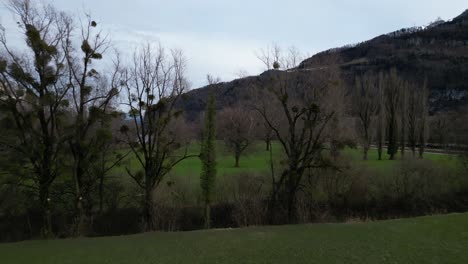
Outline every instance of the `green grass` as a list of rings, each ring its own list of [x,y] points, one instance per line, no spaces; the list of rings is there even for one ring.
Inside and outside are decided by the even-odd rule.
[[[240,229],[163,233],[148,233],[128,236],[40,241],[29,241],[6,244],[0,244],[0,262],[7,264],[23,264],[45,263],[49,264],[96,263],[110,263],[114,264],[125,263],[139,264],[166,263],[376,263],[468,263],[468,213],[364,223],[332,224],[316,224],[256,227]]]
[[[235,163],[234,157],[224,146],[222,142],[218,140],[216,148],[217,152],[217,178],[222,181],[226,177],[233,175],[237,175],[243,172],[260,173],[268,173],[270,170],[270,159],[269,152],[265,150],[265,146],[264,143],[259,142],[251,146],[240,158],[240,165],[237,169],[234,165]],[[179,180],[179,181],[192,182],[198,186],[198,181],[201,171],[201,160],[197,157],[193,157],[184,160],[175,167],[173,169],[168,176],[167,180],[171,178]],[[112,172],[115,174],[120,174],[126,176],[124,166],[129,166],[133,172],[140,166],[136,158],[133,157],[123,166],[118,167]],[[282,153],[279,143],[273,143],[273,151],[274,161],[280,161]],[[200,145],[197,143],[193,143],[188,146],[188,154],[197,155],[200,153]],[[130,182],[133,180],[131,178],[124,180]]]
[[[235,162],[234,157],[223,145],[222,142],[217,142],[217,169],[218,175],[230,175],[237,174],[241,172],[268,172],[270,169],[270,161],[269,152],[265,150],[265,145],[261,143],[257,143],[253,145],[241,156],[239,168],[234,167]],[[174,169],[174,174],[185,175],[190,175],[194,174],[199,175],[201,172],[201,163],[199,158],[192,158],[185,160],[179,164]],[[281,155],[280,145],[276,143],[273,143],[274,157],[275,160],[279,160]],[[189,153],[198,154],[200,150],[199,144],[192,144],[189,149]]]
[[[226,150],[221,142],[218,142],[217,149],[218,177],[222,177],[228,175],[236,175],[244,172],[255,173],[270,173],[270,159],[269,152],[265,150],[265,145],[261,141],[255,144],[241,156],[239,169],[234,167],[234,156]],[[369,149],[368,160],[362,160],[362,149],[348,149],[342,150],[342,155],[349,157],[352,161],[356,161],[359,165],[382,172],[387,172],[394,168],[401,162],[399,153],[396,156],[396,160],[388,160],[387,155],[383,155],[383,160],[377,160],[377,149]],[[195,157],[184,160],[178,164],[171,173],[172,176],[185,177],[199,177],[201,170],[201,163],[199,158]],[[448,168],[455,168],[459,165],[457,156],[437,153],[425,153],[424,158],[439,166],[444,166]],[[282,158],[282,150],[281,145],[277,142],[273,142],[273,152],[275,165],[277,169]],[[200,146],[194,143],[189,146],[188,153],[193,154],[198,154],[200,150]],[[135,158],[129,163],[133,169],[139,166]],[[412,156],[407,151],[407,157]],[[122,172],[122,167],[118,170]]]
[[[263,142],[256,142],[241,156],[239,168],[234,167],[234,157],[224,146],[222,142],[218,140],[217,145],[217,182],[220,184],[226,181],[229,176],[236,175],[245,172],[261,174],[270,174],[270,159],[269,152],[265,150],[265,146]],[[401,162],[401,158],[399,154],[396,155],[396,160],[388,160],[388,156],[384,152],[383,160],[378,160],[376,148],[369,150],[367,161],[362,160],[362,150],[348,148],[341,151],[343,156],[347,157],[352,161],[354,167],[359,167],[366,168],[378,174],[389,173],[396,169]],[[198,187],[201,170],[201,163],[198,157],[193,157],[180,162],[170,173],[166,178],[167,181],[173,180]],[[424,153],[424,159],[437,166],[442,166],[452,172],[461,165],[456,155],[451,155],[435,153]],[[282,152],[282,146],[277,142],[272,142],[274,165],[276,169],[280,169],[280,163],[284,158]],[[123,167],[117,167],[114,173],[124,177],[124,181],[129,185],[133,185],[133,180],[128,177]],[[188,154],[199,154],[200,149],[200,145],[196,143],[192,143],[188,148]],[[132,170],[139,168],[139,164],[135,158],[131,158],[128,162],[126,166],[130,166]],[[411,156],[410,152],[407,152],[407,157]]]
[[[368,153],[368,160],[362,160],[362,149],[346,149],[342,152],[353,160],[359,163],[358,164],[366,167],[372,170],[380,172],[386,172],[390,171],[396,167],[397,165],[401,163],[401,157],[400,152],[395,156],[396,160],[388,160],[388,156],[387,156],[384,151],[383,160],[378,160],[378,154],[377,149],[370,149]],[[452,155],[440,153],[435,153],[426,152],[424,155],[424,159],[429,161],[435,165],[439,166],[443,166],[449,169],[456,169],[460,165],[459,159],[456,155]],[[412,158],[412,154],[408,151],[406,154],[408,158]]]
[[[218,175],[233,175],[242,172],[253,172],[266,173],[270,171],[270,159],[269,152],[265,150],[265,145],[261,141],[254,144],[241,156],[239,168],[234,167],[234,156],[225,148],[220,140],[217,144],[217,165]],[[384,171],[397,165],[401,162],[401,158],[399,154],[396,155],[396,160],[390,161],[385,153],[382,160],[378,160],[377,150],[373,149],[369,150],[367,161],[362,160],[362,149],[353,149],[347,148],[342,151],[343,155],[348,157],[352,160],[358,162],[357,164]],[[177,175],[188,176],[199,175],[201,171],[201,163],[198,157],[192,157],[181,162],[174,168],[172,174]],[[425,153],[424,156],[425,159],[440,165],[455,168],[458,164],[458,156],[436,153]],[[281,145],[277,142],[273,142],[273,155],[275,166],[278,167],[279,163],[283,158]],[[188,146],[188,154],[198,154],[200,150],[199,144],[194,143]],[[135,158],[129,162],[132,168],[137,168],[139,165]],[[410,152],[407,152],[407,157],[411,156]],[[120,171],[123,169],[117,169]]]

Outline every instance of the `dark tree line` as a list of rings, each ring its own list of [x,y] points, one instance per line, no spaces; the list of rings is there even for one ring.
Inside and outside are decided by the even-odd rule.
[[[271,171],[258,187],[253,177],[243,179],[239,184],[256,193],[241,196],[244,219],[251,206],[260,215],[265,204],[268,223],[298,223],[303,200],[314,201],[314,188],[321,185],[330,200],[328,206],[348,202],[336,201],[350,194],[338,191],[345,169],[340,154],[345,145],[351,145],[349,119],[357,117],[364,159],[368,159],[368,151],[375,143],[381,160],[386,146],[389,159],[395,159],[399,150],[402,156],[409,150],[415,156],[423,157],[428,136],[428,97],[427,82],[419,83],[402,78],[395,69],[357,76],[352,93],[346,94],[337,58],[331,58],[326,67],[312,71],[297,69],[300,54],[292,47],[285,57],[278,46],[262,52],[260,58],[269,70],[270,81],[251,89],[251,102],[223,107],[216,115],[214,97],[208,98],[203,120],[197,124],[201,131],[201,152],[194,154],[188,147],[191,140],[182,110],[177,107],[189,88],[186,72],[186,60],[181,50],[166,50],[162,46],[149,43],[136,48],[128,62],[110,50],[111,42],[88,15],[78,23],[70,16],[47,5],[37,5],[31,0],[11,0],[9,6],[19,20],[18,25],[25,38],[25,52],[10,47],[5,30],[0,35],[0,129],[0,206],[5,193],[22,194],[25,206],[40,210],[43,237],[51,237],[57,230],[52,220],[71,213],[73,220],[65,225],[69,230],[68,235],[80,236],[92,234],[94,219],[114,209],[118,190],[126,188],[120,179],[111,178],[110,172],[118,166],[134,181],[136,190],[125,190],[129,201],[140,210],[143,231],[158,229],[158,220],[166,212],[158,207],[156,198],[166,186],[174,196],[180,195],[171,188],[174,182],[166,181],[176,165],[188,158],[200,158],[202,169],[200,180],[201,196],[195,198],[203,207],[204,227],[212,227],[212,210],[216,205],[216,139],[221,140],[234,159],[233,167],[243,167],[242,158],[256,139],[264,140],[269,154]],[[274,160],[272,140],[281,150],[278,160]],[[207,75],[209,84],[219,83],[220,79]],[[262,196],[253,202],[247,199],[247,195]],[[4,186],[13,186],[12,191],[2,192]],[[184,218],[189,208],[185,211],[176,217]],[[440,119],[436,126],[442,127],[444,122]],[[104,60],[113,63],[105,68]],[[262,187],[268,191],[261,193]]]
[[[363,148],[363,158],[367,160],[367,154],[372,143],[375,142],[378,150],[378,160],[382,159],[383,148],[387,145],[387,153],[392,161],[400,149],[401,156],[405,156],[406,148],[408,146],[413,156],[416,156],[416,150],[418,147],[418,155],[421,159],[424,153],[428,131],[428,99],[427,82],[421,83],[405,80],[398,75],[396,69],[391,69],[390,71],[377,74],[369,73],[357,77],[355,86],[352,95],[352,103],[354,111],[359,121],[358,126],[360,136]],[[376,136],[374,141],[373,139],[374,134]]]
[[[149,45],[138,48],[129,66],[123,66],[118,55],[108,57],[114,65],[104,70],[99,70],[101,61],[111,46],[107,36],[98,29],[98,24],[87,15],[79,24],[68,14],[56,10],[53,6],[26,0],[11,0],[8,6],[19,20],[17,25],[25,37],[26,50],[22,52],[10,47],[5,29],[0,36],[0,103],[3,134],[0,140],[0,147],[5,156],[15,157],[14,165],[1,171],[9,177],[5,184],[20,186],[32,192],[34,200],[38,201],[42,217],[42,234],[47,237],[53,235],[52,214],[60,202],[73,209],[73,222],[70,233],[79,236],[89,234],[95,212],[103,212],[104,189],[107,183],[106,176],[111,169],[119,165],[131,153],[139,162],[143,170],[138,172],[127,167],[127,172],[143,190],[142,208],[144,212],[145,230],[154,230],[153,194],[164,176],[179,162],[188,157],[188,153],[174,153],[183,145],[177,134],[177,119],[183,114],[174,107],[184,91],[188,90],[188,83],[185,77],[185,60],[181,51],[171,50],[169,56],[163,48]],[[123,104],[129,109],[131,124],[122,126],[118,135],[116,123],[122,122],[123,112],[116,107],[123,95]]]

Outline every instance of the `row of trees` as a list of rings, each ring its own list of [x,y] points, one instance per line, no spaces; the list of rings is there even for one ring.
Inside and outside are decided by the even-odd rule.
[[[110,46],[105,36],[95,30],[97,24],[88,17],[81,26],[79,32],[81,47],[77,48],[74,41],[75,25],[71,17],[47,5],[39,7],[28,1],[10,1],[10,7],[20,20],[18,24],[26,37],[27,51],[23,52],[14,51],[8,44],[5,31],[1,35],[0,40],[2,47],[0,75],[0,83],[4,89],[1,96],[2,118],[4,124],[3,130],[11,135],[2,139],[1,145],[11,152],[11,157],[17,157],[16,182],[33,189],[38,198],[43,217],[43,232],[46,237],[52,233],[51,212],[52,202],[51,186],[62,173],[62,165],[66,163],[70,168],[68,172],[73,189],[72,193],[76,212],[76,232],[83,230],[86,212],[90,200],[89,193],[97,175],[91,174],[91,162],[107,142],[105,130],[109,125],[109,118],[114,111],[111,103],[120,90],[116,83],[120,69],[117,63],[111,79],[104,78],[90,65],[102,59],[104,51]],[[65,159],[63,153],[66,149],[72,159]]]
[[[177,107],[190,86],[185,75],[186,61],[182,52],[148,44],[136,50],[130,60],[123,63],[118,55],[111,57],[108,51],[112,45],[89,16],[81,23],[76,23],[70,16],[47,5],[36,5],[30,0],[11,0],[10,7],[17,16],[26,41],[26,51],[13,50],[7,41],[5,30],[0,37],[2,51],[0,55],[0,98],[2,133],[0,141],[2,168],[1,175],[8,179],[5,183],[27,190],[32,201],[37,201],[42,217],[42,232],[45,237],[53,234],[52,217],[59,201],[73,211],[72,234],[87,235],[93,223],[94,214],[103,212],[103,194],[109,180],[107,176],[114,167],[121,166],[138,187],[138,199],[143,215],[144,231],[157,229],[154,197],[166,177],[178,163],[190,157],[199,157],[202,162],[201,186],[203,203],[205,208],[205,227],[210,227],[210,206],[213,200],[216,170],[215,139],[222,139],[234,157],[236,167],[240,166],[240,157],[255,139],[264,139],[271,158],[270,192],[266,200],[270,222],[297,222],[297,199],[306,183],[311,184],[322,169],[340,170],[338,163],[339,150],[353,141],[346,132],[349,102],[360,123],[365,160],[372,143],[376,143],[381,160],[385,145],[390,159],[394,159],[399,148],[403,156],[408,146],[414,155],[419,146],[419,157],[423,155],[427,131],[427,85],[404,80],[393,70],[376,74],[367,74],[357,77],[351,100],[347,96],[337,61],[330,61],[326,67],[312,71],[296,69],[300,54],[292,47],[285,56],[278,47],[265,51],[259,56],[268,68],[283,69],[269,72],[269,80],[251,89],[251,103],[226,107],[217,114],[214,98],[208,100],[204,120],[200,154],[189,151],[188,144],[192,137],[186,135],[182,110]],[[272,161],[272,139],[278,142],[284,157],[278,165]],[[122,162],[128,157],[136,159],[136,168]],[[218,79],[210,76],[208,80],[210,84],[218,83]],[[105,57],[108,53],[112,63],[106,66]]]
[[[352,95],[353,109],[356,116],[358,117],[359,129],[362,140],[363,152],[363,159],[367,159],[369,150],[373,142],[376,143],[378,151],[378,159],[381,160],[384,146],[387,145],[387,152],[389,159],[393,160],[399,148],[402,156],[404,156],[408,146],[413,156],[416,156],[416,148],[419,148],[418,155],[422,159],[425,148],[428,130],[428,98],[427,83],[418,83],[405,80],[398,75],[396,69],[392,69],[387,73],[382,73],[377,74],[369,73],[357,77]]]
[[[108,37],[97,29],[98,24],[88,16],[79,23],[66,13],[58,11],[51,5],[40,5],[28,0],[11,0],[9,6],[19,20],[18,25],[25,37],[26,45],[25,50],[14,50],[9,44],[4,29],[0,37],[2,47],[0,59],[0,101],[2,124],[1,148],[10,159],[8,171],[2,171],[10,177],[6,184],[21,186],[31,191],[33,200],[38,200],[43,222],[42,232],[44,236],[52,235],[52,212],[59,201],[64,199],[66,204],[71,202],[74,214],[73,235],[84,235],[88,233],[96,207],[102,212],[105,175],[129,154],[135,157],[142,169],[136,170],[126,167],[127,172],[142,190],[142,206],[144,213],[145,230],[154,230],[153,194],[165,175],[180,161],[191,156],[184,152],[175,152],[184,142],[177,136],[179,127],[176,121],[181,115],[181,111],[174,108],[176,103],[189,86],[185,76],[185,60],[182,52],[178,50],[167,52],[160,46],[147,45],[136,50],[131,61],[123,66],[118,55],[114,56],[110,67],[100,62],[111,47]],[[128,110],[130,123],[120,126],[120,133],[113,133],[123,116],[117,107],[118,102]],[[63,187],[51,189],[54,184]]]

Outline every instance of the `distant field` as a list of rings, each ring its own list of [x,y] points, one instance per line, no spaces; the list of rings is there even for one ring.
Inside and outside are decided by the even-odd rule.
[[[468,263],[468,213],[364,223],[334,224],[316,224],[256,227],[240,229],[163,233],[148,233],[128,236],[40,241],[28,241],[16,243],[0,244],[0,263],[11,264],[81,264],[108,263],[117,264],[130,263],[134,264],[195,263],[345,263]]]
[[[344,154],[349,156],[352,159],[357,161],[364,166],[368,168],[380,171],[385,171],[390,169],[394,169],[401,161],[401,157],[399,152],[396,156],[396,160],[388,160],[388,156],[386,155],[386,151],[384,149],[383,160],[378,160],[378,153],[376,149],[369,150],[368,156],[368,160],[364,161],[362,158],[362,149],[344,149]],[[458,155],[439,153],[434,153],[426,152],[423,159],[431,161],[435,165],[447,167],[449,169],[456,169],[460,164]],[[408,150],[405,155],[409,158],[413,156]]]
[[[234,167],[234,156],[226,150],[220,140],[217,145],[217,176],[221,181],[225,176],[236,175],[243,172],[258,173],[270,173],[270,156],[269,152],[265,150],[265,144],[262,142],[258,142],[252,146],[245,154],[241,156],[239,169]],[[348,149],[342,150],[342,155],[347,156],[350,160],[355,161],[354,166],[362,166],[376,172],[388,172],[396,168],[401,162],[399,154],[396,156],[397,160],[390,161],[384,153],[384,159],[379,161],[377,158],[377,150],[372,148],[369,152],[367,161],[362,160],[362,149]],[[169,177],[173,177],[188,182],[192,182],[198,186],[198,179],[201,172],[201,163],[198,157],[187,159],[180,163],[174,168]],[[424,158],[431,161],[434,165],[447,167],[449,170],[457,168],[459,159],[456,155],[451,155],[435,153],[425,153]],[[277,142],[273,142],[273,158],[275,168],[279,168],[283,158],[281,145]],[[200,148],[198,144],[194,143],[189,146],[188,151],[191,154],[199,154]],[[135,159],[130,159],[127,164],[133,169],[140,167]],[[125,173],[122,167],[115,169],[116,173]],[[407,152],[407,157],[411,156],[410,152]]]

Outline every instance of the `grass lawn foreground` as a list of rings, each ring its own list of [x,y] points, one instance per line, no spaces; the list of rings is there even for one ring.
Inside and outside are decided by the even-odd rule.
[[[131,263],[135,264],[192,263],[468,263],[468,213],[364,223],[325,224],[253,227],[249,228],[167,233],[158,232],[116,237],[86,238],[43,241],[28,241],[16,243],[0,244],[1,263],[10,264],[58,264]]]

